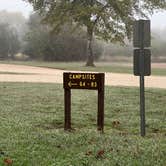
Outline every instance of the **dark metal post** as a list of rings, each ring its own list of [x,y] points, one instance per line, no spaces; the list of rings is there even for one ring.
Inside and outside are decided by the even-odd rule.
[[[140,123],[141,136],[145,136],[145,101],[144,86],[145,86],[144,83],[144,70],[145,72],[144,65],[144,41],[143,43],[144,39],[144,25],[142,22],[141,27],[142,31],[141,35],[140,33],[142,41],[141,44],[141,50],[140,61],[139,65],[140,63],[140,116],[141,122],[140,120],[141,125]]]
[[[104,73],[101,78],[101,87],[102,88],[98,89],[98,106],[97,121],[97,129],[102,132],[103,132],[104,128],[104,81],[105,77],[104,79]]]
[[[64,130],[71,130],[71,90],[69,89],[64,89],[64,92],[65,96],[64,94],[65,100],[64,98],[65,102],[65,116],[64,114],[65,118],[64,116],[65,123],[64,126]]]
[[[133,35],[133,43],[134,47],[140,48],[135,50],[134,51],[134,75],[139,76],[140,76],[140,124],[141,136],[145,136],[146,132],[145,128],[146,126],[145,113],[145,85],[144,76],[149,76],[151,73],[151,68],[150,66],[151,62],[151,58],[150,60],[151,53],[149,49],[145,49],[145,47],[150,47],[151,45],[151,35],[150,20],[139,20],[134,22]]]
[[[140,127],[141,131],[141,136],[145,136],[145,101],[144,86],[144,77],[142,74],[140,77],[140,114],[141,122],[140,120],[141,124],[141,129]]]

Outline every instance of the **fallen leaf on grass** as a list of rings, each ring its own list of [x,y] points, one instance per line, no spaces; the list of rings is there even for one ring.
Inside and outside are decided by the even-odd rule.
[[[13,161],[11,159],[7,158],[5,159],[4,160],[4,164],[8,165],[12,165],[13,163]]]
[[[113,152],[113,148],[112,148],[109,150],[111,154]]]
[[[96,158],[99,159],[103,158],[103,156],[105,152],[104,150],[99,150],[97,153]]]
[[[118,121],[113,121],[112,123],[113,127],[118,127],[120,124],[120,122]]]
[[[88,151],[88,153],[87,151],[85,155],[89,156],[92,155],[92,151]]]

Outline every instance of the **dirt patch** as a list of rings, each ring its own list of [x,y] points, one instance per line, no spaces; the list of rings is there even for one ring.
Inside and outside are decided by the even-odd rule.
[[[63,81],[63,72],[67,72],[66,71],[54,69],[45,68],[19,65],[0,64],[0,72],[8,72],[21,73],[19,74],[0,74],[0,82],[29,82],[48,83],[62,83]],[[105,73],[105,83],[106,85],[115,86],[134,86],[138,87],[139,85],[139,77],[137,77],[131,74],[108,73],[107,73]],[[161,88],[165,88],[166,90],[166,78],[165,76],[159,77],[161,76],[151,76],[149,77],[145,77],[145,83],[146,87]],[[166,68],[165,64],[152,64],[157,67]],[[22,73],[29,73],[27,74],[20,74]]]

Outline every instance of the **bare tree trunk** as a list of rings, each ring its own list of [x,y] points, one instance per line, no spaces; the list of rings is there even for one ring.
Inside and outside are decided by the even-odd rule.
[[[93,40],[93,27],[91,26],[87,26],[87,39],[88,37],[87,46],[87,59],[86,66],[95,66],[94,63],[94,58],[92,45],[93,43],[92,44]]]

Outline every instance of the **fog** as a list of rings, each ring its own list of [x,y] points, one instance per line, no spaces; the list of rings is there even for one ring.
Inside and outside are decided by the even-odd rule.
[[[26,43],[25,39],[30,30],[28,25],[30,21],[29,18],[24,17],[21,12],[8,12],[4,10],[0,12],[0,24],[4,24],[3,23],[7,24],[16,31],[20,42],[20,47],[17,52],[24,52],[25,48],[25,43]],[[133,51],[132,41],[128,42],[124,45],[123,46],[119,43],[114,44],[110,43],[107,43],[101,40],[96,39],[96,43],[94,47],[94,48],[97,52],[96,54],[98,59],[104,61],[111,60],[112,56],[113,58],[117,57],[117,59],[120,57],[132,57]],[[166,49],[165,44],[166,46],[166,37],[165,39],[166,33],[166,27],[161,27],[163,28],[157,27],[152,27],[152,48],[151,46],[152,52],[152,58],[157,61],[162,61],[166,59],[166,54],[165,56]],[[78,53],[80,57],[80,60],[85,58],[81,58],[82,54],[85,54],[85,52],[80,53],[81,48],[81,44],[82,42],[82,47],[85,48],[85,41],[81,41],[79,37],[75,34],[73,34],[73,35],[74,40],[78,39],[76,43],[79,41],[78,49],[74,48],[73,47],[72,49],[73,45],[70,45],[72,51],[71,52],[65,51],[69,54],[74,54],[74,51]],[[54,43],[54,47],[52,44],[50,48],[56,52],[58,48],[57,45],[59,44]],[[69,38],[66,38],[70,44],[70,39],[72,36],[69,37],[67,33],[68,37]],[[66,45],[65,41],[63,41],[65,43],[61,43],[61,47]],[[33,55],[38,53],[34,51]],[[58,40],[62,42],[62,40],[58,38]],[[84,37],[85,36],[84,32],[82,32]],[[34,50],[36,49],[37,50],[35,47]],[[73,60],[72,57],[71,60]],[[39,26],[41,25],[36,25]],[[35,40],[35,35],[34,38]],[[56,38],[55,36],[54,39]],[[42,41],[45,42],[47,41]],[[98,55],[101,54],[100,56]],[[40,52],[41,53],[41,49]]]

